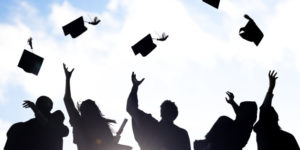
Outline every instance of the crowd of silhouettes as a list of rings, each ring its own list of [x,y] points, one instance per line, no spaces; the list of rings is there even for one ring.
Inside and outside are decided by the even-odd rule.
[[[225,116],[219,117],[203,140],[194,140],[194,150],[242,150],[247,144],[253,129],[256,134],[257,150],[300,150],[296,140],[293,135],[281,129],[278,123],[279,118],[277,113],[272,105],[273,93],[277,78],[277,72],[271,70],[268,75],[269,79],[269,87],[265,98],[259,110],[259,118],[257,122],[257,104],[253,101],[247,101],[241,102],[239,106],[234,99],[234,94],[228,91],[226,93],[228,97],[225,98],[226,102],[231,105],[236,115],[235,120]],[[137,92],[144,79],[138,80],[134,71],[131,76],[132,88],[127,101],[126,111],[131,115],[133,135],[141,150],[191,150],[188,132],[184,129],[173,124],[178,115],[178,109],[175,103],[169,100],[163,101],[160,107],[160,112],[161,119],[159,121],[139,108]],[[7,132],[7,139],[4,150],[63,150],[63,137],[68,136],[69,130],[64,124],[65,117],[62,111],[58,110],[52,113],[53,103],[49,97],[45,96],[40,96],[34,103],[26,99],[23,104],[23,108],[30,108],[34,113],[35,117],[25,122],[14,123]],[[119,145],[115,138],[111,129],[111,123],[117,123],[113,120],[105,118],[99,108],[94,101],[89,99],[85,100],[80,104],[75,105],[71,95],[71,87],[70,82],[74,69],[70,70],[63,64],[66,79],[64,101],[65,106],[70,119],[69,122],[73,129],[73,143],[77,145],[77,150],[131,150],[131,146],[125,146]]]

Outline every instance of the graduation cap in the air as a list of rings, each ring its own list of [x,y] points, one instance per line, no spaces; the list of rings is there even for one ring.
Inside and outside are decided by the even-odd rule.
[[[258,46],[264,35],[253,20],[254,19],[250,18],[247,14],[243,16],[245,17],[245,18],[249,20],[245,27],[240,28],[240,29],[239,33],[242,38],[251,42],[254,42],[256,46]]]
[[[83,17],[82,16],[80,17],[66,25],[62,27],[65,35],[66,37],[70,33],[72,38],[76,38],[77,37],[83,33],[87,30],[87,27],[85,27],[84,22],[86,22],[91,25],[97,25],[101,20],[97,18],[99,17],[94,17],[94,19],[90,21],[84,21]]]
[[[69,34],[71,34],[71,37],[74,38],[78,37],[80,35],[88,29],[84,26],[84,21],[82,16],[80,17],[66,25],[62,27],[65,35],[66,37]]]
[[[221,0],[204,0],[202,1],[216,8],[217,9],[218,9],[220,1]]]
[[[163,33],[161,37],[157,38],[153,38],[152,39],[151,34],[146,35],[146,36],[134,45],[131,47],[135,55],[139,54],[140,52],[141,54],[141,55],[145,57],[146,56],[153,50],[156,48],[156,45],[157,44],[153,43],[153,39],[160,41],[165,41],[168,37],[169,36],[164,33]]]
[[[32,73],[36,75],[38,75],[40,69],[43,62],[44,58],[41,57],[25,49],[24,50],[20,60],[18,64],[18,67],[22,68],[25,72]]]

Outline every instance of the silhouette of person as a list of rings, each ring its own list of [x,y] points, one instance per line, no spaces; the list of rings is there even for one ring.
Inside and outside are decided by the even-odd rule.
[[[56,133],[54,130],[58,130],[65,134],[67,136],[69,131],[68,129],[63,123],[65,119],[64,115],[59,109],[52,114],[50,119],[49,120],[49,128],[53,130],[48,130],[49,140],[51,142],[46,142],[48,143],[47,146],[49,150],[62,150],[63,148],[63,140],[61,135],[57,134]],[[53,131],[55,132],[52,132]]]
[[[62,138],[68,135],[68,129],[64,124],[63,126],[63,121],[59,122],[55,118],[56,114],[51,114],[51,110],[53,105],[52,101],[49,97],[45,96],[41,96],[37,99],[36,104],[30,101],[24,101],[23,106],[25,108],[31,108],[35,114],[35,118],[29,120],[29,121],[17,123],[11,126],[7,133],[7,141],[5,145],[4,150],[17,150],[21,149],[40,150],[62,150]],[[52,124],[58,124],[55,126]]]
[[[260,107],[260,111],[259,118],[258,122],[256,123],[254,127],[254,131],[256,132],[256,138],[257,142],[258,150],[299,150],[299,147],[297,142],[293,135],[285,131],[281,130],[281,129],[278,123],[279,119],[278,115],[273,106],[272,107],[273,91],[274,90],[277,78],[277,72],[273,71],[269,71],[269,87],[265,98],[263,103]]]
[[[257,116],[257,106],[255,102],[249,101],[245,101],[240,103],[240,107],[234,100],[234,94],[228,91],[226,93],[229,98],[225,98],[227,102],[232,106],[236,116],[235,121],[226,116],[220,116],[206,136],[206,140],[196,140],[194,143],[194,149],[197,150],[241,150],[247,143],[250,137],[252,130],[254,122],[255,123]]]
[[[70,123],[73,128],[73,141],[77,146],[78,150],[106,150],[111,149],[113,142],[113,135],[110,129],[110,123],[115,123],[115,120],[106,119],[103,115],[98,107],[95,102],[89,99],[82,102],[78,107],[77,110],[75,106],[73,100],[71,96],[70,83],[71,76],[74,70],[68,71],[68,68],[63,64],[64,69],[66,78],[66,86],[64,100],[65,105],[70,118]]]
[[[145,80],[143,79],[139,81],[136,78],[136,76],[133,72],[131,77],[133,85],[127,101],[127,112],[131,115],[132,119],[132,124],[134,136],[139,145],[142,150],[190,150],[190,142],[189,137],[187,131],[175,125],[173,122],[176,118],[178,114],[177,105],[176,107],[175,103],[168,100],[164,101],[161,105],[161,120],[159,121],[152,117],[152,115],[146,113],[138,108],[138,100],[137,93],[139,85]]]

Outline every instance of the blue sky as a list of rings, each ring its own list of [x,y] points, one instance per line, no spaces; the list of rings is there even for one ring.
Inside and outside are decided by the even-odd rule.
[[[236,1],[232,0],[221,1],[218,11],[199,0],[106,0],[102,1],[62,0],[45,1],[27,0],[0,0],[0,111],[0,148],[6,141],[6,131],[13,123],[27,120],[33,116],[32,111],[22,108],[22,100],[29,99],[34,101],[41,95],[48,95],[54,102],[54,110],[60,109],[66,113],[62,100],[64,93],[64,75],[62,67],[64,61],[68,66],[76,68],[72,80],[72,90],[74,100],[79,102],[89,98],[95,100],[102,111],[106,116],[117,120],[118,124],[114,125],[113,129],[117,130],[125,117],[130,118],[125,109],[126,102],[131,86],[130,76],[132,71],[136,72],[138,78],[146,78],[139,90],[140,107],[160,120],[159,107],[163,100],[168,99],[175,101],[179,109],[179,116],[175,123],[184,128],[189,132],[191,143],[196,139],[202,139],[218,117],[225,114],[234,119],[233,109],[225,102],[225,92],[229,90],[235,94],[237,103],[247,100],[256,101],[259,106],[263,99],[268,86],[267,72],[271,69],[277,69],[279,76],[278,83],[275,89],[274,106],[279,114],[281,128],[295,135],[296,139],[300,140],[300,122],[296,119],[300,114],[299,108],[300,62],[300,57],[298,37],[300,33],[299,9],[300,1],[296,0],[273,1],[249,0]],[[21,69],[17,65],[23,49],[30,49],[26,42],[29,37],[33,37],[34,53],[46,58],[38,76],[26,73]],[[150,32],[154,36],[165,31],[170,36],[166,42],[157,43],[157,48],[146,57],[134,56],[131,46]],[[79,16],[83,16],[87,21],[89,17],[98,16],[102,22],[96,26],[87,26],[88,30],[76,39],[63,35],[61,27]],[[265,35],[262,41],[258,47],[251,43],[240,38],[237,31],[248,22],[242,16],[247,13],[254,19]],[[121,143],[133,146],[135,150],[138,148],[133,136],[130,122],[126,127],[121,139]],[[245,150],[256,150],[255,133],[252,133],[251,138]],[[64,149],[74,149],[76,145],[72,144],[72,134],[64,140]],[[69,125],[68,118],[64,122]]]

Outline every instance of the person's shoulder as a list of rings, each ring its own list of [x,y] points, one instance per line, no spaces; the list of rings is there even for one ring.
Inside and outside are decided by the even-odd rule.
[[[149,121],[150,122],[159,124],[158,123],[160,122],[151,115],[153,114],[148,113],[144,113],[144,115],[145,119]]]
[[[24,125],[24,122],[18,122],[14,124],[9,128],[16,128],[20,127]]]
[[[142,119],[154,121],[158,123],[158,120],[157,120],[153,117],[151,113],[147,113],[142,110],[138,109],[138,114],[141,120]]]
[[[295,138],[291,133],[281,130],[280,129],[280,133],[279,131],[281,137],[283,138],[290,139],[295,139]]]
[[[52,113],[53,114],[60,113],[64,113],[60,110],[57,110]]]
[[[35,118],[33,118],[28,120],[24,122],[23,121],[23,126],[33,126],[37,124],[38,122],[39,121]]]
[[[25,122],[20,122],[13,124],[9,129],[7,133],[7,134],[11,134],[9,133],[14,132],[23,128],[25,124],[23,123]]]
[[[297,142],[295,138],[292,134],[282,130],[280,130],[280,137],[281,141],[285,144],[283,145],[287,145],[290,146],[290,150],[293,146],[294,149],[299,149],[298,143]]]
[[[188,134],[187,130],[178,126],[174,124],[174,126],[178,133],[179,132],[182,134],[187,134],[188,136]]]

